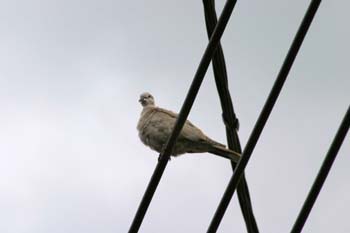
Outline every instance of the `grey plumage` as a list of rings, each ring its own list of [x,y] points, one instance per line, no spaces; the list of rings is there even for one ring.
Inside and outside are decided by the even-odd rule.
[[[165,145],[176,122],[177,114],[168,110],[157,107],[155,105],[154,99],[152,95],[148,93],[142,93],[139,100],[143,108],[137,127],[141,141],[152,149],[160,153]],[[174,157],[186,153],[202,153],[207,152],[227,158],[237,162],[240,156],[240,154],[226,148],[225,145],[219,143],[206,136],[202,131],[187,120],[184,125],[175,145],[172,154]]]

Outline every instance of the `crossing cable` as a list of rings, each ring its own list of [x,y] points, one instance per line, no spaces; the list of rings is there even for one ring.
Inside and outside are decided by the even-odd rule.
[[[321,167],[316,178],[306,199],[291,231],[291,233],[300,233],[306,221],[317,198],[319,193],[321,190],[328,175],[334,161],[349,129],[350,125],[350,105],[347,111],[329,149]]]
[[[217,209],[207,231],[211,233],[216,232],[227,208],[241,177],[255,147],[263,129],[274,106],[294,61],[316,12],[322,0],[312,0],[308,8],[300,26],[293,41],[271,91],[267,99],[255,125],[244,150],[242,156],[239,161]]]
[[[165,147],[164,151],[160,153],[157,165],[150,180],[134,218],[132,223],[129,229],[129,233],[138,232],[146,212],[152,199],[169,159],[178,136],[188,116],[209,65],[215,51],[233,10],[237,0],[227,0],[220,17],[203,55],[193,79],[192,83],[182,106],[174,127]]]
[[[217,88],[223,113],[222,114],[223,120],[225,124],[228,147],[232,150],[241,153],[241,146],[237,132],[239,127],[239,122],[235,114],[228,86],[227,72],[223,50],[220,43],[219,44],[212,60],[213,69]],[[255,233],[259,232],[257,224],[254,216],[247,182],[243,173],[237,188],[237,192],[239,201],[248,233]],[[215,0],[203,0],[206,25],[209,39],[217,22],[217,18],[215,8]],[[231,161],[232,169],[235,169],[236,165],[233,161]]]

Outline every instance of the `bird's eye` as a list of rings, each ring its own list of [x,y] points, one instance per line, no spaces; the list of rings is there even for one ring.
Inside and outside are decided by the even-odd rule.
[[[149,96],[148,94],[147,98],[151,98],[150,94]]]

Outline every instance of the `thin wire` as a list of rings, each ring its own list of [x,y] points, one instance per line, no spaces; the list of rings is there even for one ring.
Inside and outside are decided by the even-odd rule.
[[[226,129],[228,147],[234,151],[241,153],[241,146],[237,132],[238,128],[238,120],[235,114],[229,90],[226,66],[223,52],[220,42],[213,57],[212,62],[216,85],[219,95],[223,113],[222,114]],[[247,182],[243,173],[242,178],[238,185],[237,189],[238,197],[248,233],[255,233],[259,232],[257,224],[254,216]],[[215,8],[215,0],[203,0],[207,32],[209,39],[217,22],[217,18]],[[233,161],[231,161],[232,169],[235,169],[236,165]]]
[[[228,185],[207,231],[211,233],[216,232],[227,208],[237,186],[259,138],[271,112],[276,102],[281,90],[303,41],[310,25],[319,6],[321,0],[312,0],[300,26],[294,39],[271,91],[249,138],[246,146]]]
[[[291,231],[291,233],[299,233],[302,229],[320,192],[328,175],[334,161],[349,129],[350,125],[350,105],[347,111],[337,132],[329,149],[321,167],[316,178],[306,199],[299,214]]]
[[[217,24],[212,35],[198,67],[189,90],[181,109],[174,127],[163,152],[159,155],[159,160],[148,185],[129,230],[130,233],[138,232],[146,212],[152,199],[166,166],[177,138],[187,118],[195,99],[214,53],[227,24],[236,3],[236,0],[227,0]]]

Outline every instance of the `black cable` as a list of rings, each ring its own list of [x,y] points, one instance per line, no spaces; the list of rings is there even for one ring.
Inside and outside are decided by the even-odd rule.
[[[212,60],[213,69],[217,88],[219,95],[223,114],[223,118],[226,128],[228,147],[234,151],[241,153],[241,146],[237,132],[238,128],[238,120],[235,114],[229,90],[226,66],[223,52],[220,42]],[[258,227],[253,212],[248,186],[244,174],[237,188],[238,197],[244,219],[248,233],[255,233],[259,232]],[[215,8],[215,0],[203,0],[207,32],[209,39],[217,22],[217,18]],[[234,170],[237,164],[231,161],[232,169]]]
[[[329,149],[321,167],[316,178],[306,199],[299,214],[291,231],[291,233],[299,233],[302,229],[318,196],[318,195],[322,188],[330,170],[335,159],[341,146],[348,131],[350,126],[350,105],[345,115]]]
[[[246,146],[228,185],[218,207],[210,224],[207,232],[216,232],[231,199],[247,164],[264,127],[272,110],[290,70],[307,32],[321,1],[322,0],[312,0],[294,39],[271,91],[249,138]]]
[[[163,152],[159,157],[158,163],[155,169],[148,185],[129,230],[129,233],[138,232],[146,212],[161,178],[171,154],[177,138],[187,118],[193,104],[211,60],[230,17],[236,3],[236,0],[227,0],[217,24],[212,35],[205,51],[195,74],[191,85],[181,109],[174,127]]]

